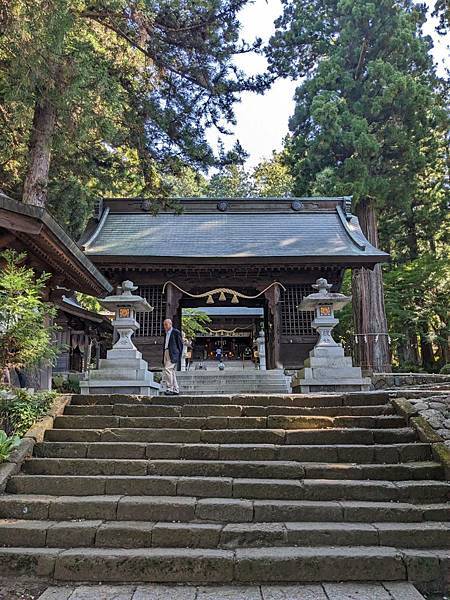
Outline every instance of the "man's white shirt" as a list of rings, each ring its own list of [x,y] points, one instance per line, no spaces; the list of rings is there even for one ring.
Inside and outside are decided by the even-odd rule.
[[[164,349],[166,350],[168,349],[170,337],[173,329],[173,327],[166,332],[165,339],[165,344]]]

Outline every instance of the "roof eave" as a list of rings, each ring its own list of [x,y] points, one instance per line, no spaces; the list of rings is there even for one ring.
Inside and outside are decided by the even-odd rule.
[[[154,263],[165,264],[189,265],[196,264],[214,264],[226,262],[227,266],[234,264],[270,264],[275,263],[279,265],[281,261],[291,264],[325,264],[329,265],[336,264],[347,264],[357,266],[365,266],[369,264],[376,264],[390,261],[390,257],[387,253],[381,252],[379,254],[354,256],[356,255],[332,255],[272,256],[229,256],[193,257],[167,256],[135,255],[123,255],[87,254],[94,263],[104,265],[114,263],[119,266],[127,266],[131,264],[141,264],[146,263],[151,270]]]
[[[59,274],[63,275],[75,290],[94,295],[105,295],[111,291],[112,287],[106,279],[66,232],[62,229],[44,208],[36,206],[27,205],[0,194],[0,226],[9,231],[21,234],[24,244],[29,243],[38,248],[44,255],[48,253],[58,266]],[[54,252],[54,247],[59,248],[62,253],[59,257]]]

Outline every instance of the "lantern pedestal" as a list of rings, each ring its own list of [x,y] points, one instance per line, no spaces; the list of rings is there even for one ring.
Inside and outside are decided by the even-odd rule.
[[[142,359],[142,355],[133,344],[132,336],[139,327],[139,324],[135,318],[136,311],[149,312],[153,310],[146,300],[131,293],[137,288],[129,281],[123,281],[121,288],[123,293],[100,300],[101,305],[116,314],[112,322],[114,329],[114,339],[118,338],[112,349],[107,351],[107,359],[100,359],[98,369],[89,371],[85,380],[80,382],[81,394],[117,394],[158,395],[161,386],[153,380],[153,374],[149,371],[147,362]]]
[[[342,345],[335,342],[332,336],[332,331],[339,321],[334,315],[334,311],[339,310],[349,302],[352,298],[342,294],[329,292],[331,286],[326,280],[320,278],[313,287],[319,291],[305,297],[299,307],[300,310],[315,310],[315,318],[312,325],[319,335],[319,340],[304,363],[304,368],[293,377],[292,386],[294,392],[308,393],[313,392],[327,392],[360,391],[369,389],[371,384],[370,378],[362,378],[361,367],[353,367],[351,357],[346,357]]]

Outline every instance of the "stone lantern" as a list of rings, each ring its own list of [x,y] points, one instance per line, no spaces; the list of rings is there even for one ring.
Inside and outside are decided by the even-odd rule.
[[[122,293],[99,300],[100,304],[110,312],[114,313],[114,319],[112,323],[114,330],[114,339],[118,339],[111,350],[137,350],[130,337],[139,329],[139,324],[136,319],[136,311],[143,312],[151,312],[153,309],[144,298],[132,294],[137,288],[131,281],[125,280],[120,287]],[[116,352],[114,356],[120,356]]]
[[[266,370],[266,345],[265,338],[264,325],[265,324],[261,323],[260,331],[256,340],[259,357],[259,370]]]
[[[138,288],[131,281],[125,280],[120,287],[121,293],[99,300],[100,304],[109,311],[114,313],[113,325],[115,342],[111,350],[108,350],[106,359],[100,359],[98,369],[89,371],[85,380],[80,381],[81,394],[124,394],[157,395],[161,386],[153,381],[153,374],[149,371],[147,362],[142,359],[142,355],[133,344],[132,336],[139,328],[139,324],[136,318],[136,312],[151,312],[153,309],[145,299],[132,293]]]
[[[336,343],[332,336],[332,329],[338,324],[339,320],[334,316],[334,312],[340,310],[351,301],[352,297],[337,293],[330,293],[331,285],[323,278],[319,278],[312,287],[319,291],[305,297],[299,307],[300,310],[309,311],[314,310],[315,317],[312,323],[313,328],[316,329],[319,335],[319,339],[315,347],[339,347],[340,345]]]
[[[315,346],[304,363],[304,367],[293,379],[293,390],[302,392],[345,391],[356,391],[369,389],[371,382],[370,378],[363,378],[360,367],[353,367],[351,357],[345,357],[342,345],[336,342],[332,336],[332,331],[339,321],[333,314],[341,309],[353,299],[340,293],[329,292],[332,286],[323,278],[319,278],[313,286],[318,291],[305,297],[299,306],[299,310],[308,311],[314,311],[315,317],[311,326],[318,332],[319,338]]]

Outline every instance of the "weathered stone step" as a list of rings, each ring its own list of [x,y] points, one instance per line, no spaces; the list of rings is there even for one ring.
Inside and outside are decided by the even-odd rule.
[[[209,429],[166,428],[108,428],[72,429],[51,429],[46,431],[44,440],[65,442],[77,441],[142,442],[186,443],[227,444],[286,444],[293,445],[306,444],[315,445],[338,444],[389,444],[415,442],[417,438],[416,431],[409,427],[396,428],[392,429],[340,428],[288,430],[278,429]]]
[[[185,522],[169,523],[163,522],[85,520],[76,522],[39,520],[0,520],[0,538],[4,547],[51,547],[62,548],[85,547],[130,548],[180,548],[220,548],[231,549],[248,547],[299,546],[386,546],[406,548],[450,548],[450,524],[445,522],[403,523],[350,523],[340,522],[234,523],[230,524]]]
[[[123,416],[168,417],[185,416],[189,417],[214,416],[246,416],[250,417],[257,416],[280,415],[300,415],[309,416],[313,415],[326,416],[373,416],[393,414],[394,410],[392,404],[368,405],[317,407],[277,406],[251,406],[210,404],[168,405],[115,404],[67,405],[64,415],[101,415],[108,416],[112,415]]]
[[[0,553],[0,574],[51,577],[59,581],[98,581],[101,575],[102,581],[115,581],[128,582],[137,581],[205,583],[248,582],[379,581],[410,580],[416,582],[433,582],[434,589],[443,589],[448,558],[447,550],[398,549],[381,546],[367,546],[327,547],[313,547],[246,548],[233,550],[211,549],[165,548],[116,549],[106,548],[75,548],[66,550],[58,548],[1,548]]]
[[[256,381],[244,382],[236,380],[236,383],[224,381],[189,384],[178,381],[180,389],[182,394],[191,394],[208,396],[214,394],[259,394],[263,393],[276,394],[288,393],[289,389],[287,382],[264,382]]]
[[[281,406],[296,406],[300,407],[311,406],[340,406],[363,405],[374,405],[385,404],[389,402],[390,395],[385,392],[373,391],[375,392],[359,392],[342,394],[261,394],[209,395],[205,396],[183,395],[167,398],[167,404],[173,405],[228,404],[266,406],[274,405]],[[161,405],[161,397],[154,397],[116,394],[116,395],[75,395],[71,397],[71,405],[112,404],[130,404]]]
[[[211,497],[261,499],[330,500],[396,501],[438,503],[447,500],[450,490],[450,484],[444,481],[428,480],[406,481],[322,479],[303,479],[305,480],[217,477],[142,476],[118,475],[110,476],[31,475],[20,475],[11,477],[6,490],[11,493],[24,494],[69,495],[74,496],[105,495],[150,495]]]
[[[388,464],[318,463],[309,462],[283,461],[218,460],[212,461],[195,460],[133,459],[33,458],[24,463],[23,472],[30,474],[71,475],[155,475],[266,478],[281,478],[290,479],[313,478],[346,479],[381,479],[385,480],[426,479],[441,479],[445,473],[440,462],[428,461]]]
[[[120,428],[176,428],[199,429],[232,429],[241,428],[246,429],[261,428],[295,430],[299,429],[322,428],[392,428],[405,426],[405,420],[402,416],[392,415],[366,416],[339,416],[335,417],[317,416],[276,415],[254,417],[223,417],[219,416],[203,417],[133,417],[105,415],[96,416],[88,415],[79,416],[73,415],[63,415],[55,418],[54,424],[55,428],[77,429]]]
[[[319,445],[231,444],[200,444],[127,442],[45,442],[34,445],[34,454],[39,457],[60,458],[79,458],[162,459],[221,460],[289,460],[315,462],[392,463],[428,460],[432,458],[430,445],[425,443],[403,444],[351,445]]]
[[[395,522],[450,521],[450,507],[448,503],[422,504],[415,504],[403,502],[339,501],[275,500],[269,499],[199,498],[188,496],[136,496],[106,495],[84,496],[7,494],[0,496],[0,519],[60,520],[71,521],[80,519],[85,520],[151,521],[185,522],[189,521],[226,523],[261,522],[333,521],[338,522]]]

